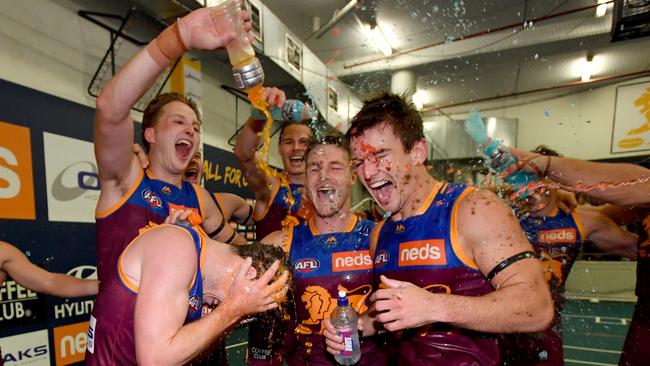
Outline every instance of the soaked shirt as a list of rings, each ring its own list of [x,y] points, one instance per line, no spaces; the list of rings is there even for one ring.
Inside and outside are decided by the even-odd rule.
[[[361,315],[367,310],[369,303],[368,299],[372,291],[373,267],[369,249],[369,236],[375,222],[360,219],[353,215],[354,221],[344,232],[321,234],[310,221],[294,227],[287,240],[289,259],[293,267],[293,291],[296,308],[297,325],[294,331],[296,339],[295,350],[287,361],[289,365],[337,365],[333,357],[325,349],[325,341],[322,335],[324,327],[322,321],[330,317],[333,310],[337,305],[337,296],[339,289],[347,292],[350,305]],[[361,340],[361,358],[360,365],[386,365],[386,358],[375,337]]]
[[[130,243],[121,253],[117,262],[114,276],[103,281],[103,289],[97,296],[89,324],[89,333],[85,361],[87,365],[137,365],[134,329],[134,319],[138,288],[124,273],[122,267],[122,255],[128,248]],[[194,280],[188,292],[189,300],[186,322],[197,320],[201,317],[203,298],[203,286],[200,268],[202,264],[203,254],[203,238],[198,231],[187,226],[165,224],[187,232],[194,244],[197,254],[197,265]]]
[[[256,214],[253,217],[256,227],[256,236],[257,240],[261,240],[271,233],[282,229],[282,222],[287,216],[290,213],[296,217],[300,208],[303,184],[289,184],[289,187],[278,185],[278,187],[272,195],[271,203],[267,206],[267,210],[258,218]],[[290,188],[294,201],[293,205],[289,207],[289,197],[288,192]]]
[[[410,282],[433,293],[442,293],[466,296],[482,296],[495,290],[476,265],[463,251],[458,238],[457,216],[458,203],[471,192],[474,188],[458,184],[447,184],[437,183],[427,199],[416,214],[403,220],[383,222],[377,237],[377,243],[374,255],[374,284],[379,287],[381,274],[397,280]],[[396,347],[395,353],[400,365],[496,365],[499,361],[499,351],[495,337],[491,335],[459,328],[443,323],[435,323],[419,328],[390,333],[394,339],[389,343]]]
[[[582,224],[576,212],[566,214],[556,208],[549,216],[541,217],[531,215],[520,219],[520,223],[525,235],[539,256],[544,272],[544,277],[549,285],[554,303],[554,317],[552,325],[547,331],[530,334],[512,334],[503,336],[502,345],[502,351],[504,360],[507,365],[563,365],[562,329],[561,324],[561,312],[564,302],[565,283],[571,269],[580,251],[585,234]]]

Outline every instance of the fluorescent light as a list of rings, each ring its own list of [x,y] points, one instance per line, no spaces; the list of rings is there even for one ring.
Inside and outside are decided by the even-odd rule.
[[[386,56],[392,55],[393,51],[387,39],[380,29],[378,24],[370,30],[371,38],[374,42],[379,51]]]
[[[607,11],[607,6],[606,2],[609,0],[598,0],[597,4],[599,4],[596,8],[596,16],[597,18],[601,17],[605,15]]]
[[[424,105],[424,96],[422,91],[416,91],[412,96],[412,101],[415,106],[417,110],[422,110],[422,109]]]
[[[581,80],[582,82],[586,82],[590,80],[594,67],[593,58],[593,56],[587,56],[587,57],[584,62],[582,67]]]

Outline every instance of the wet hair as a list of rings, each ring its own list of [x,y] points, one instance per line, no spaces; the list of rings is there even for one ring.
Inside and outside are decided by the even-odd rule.
[[[287,282],[289,288],[283,302],[277,308],[255,315],[255,321],[261,330],[269,332],[267,339],[272,350],[278,350],[282,349],[286,346],[284,343],[289,328],[287,324],[292,324],[297,318],[291,284],[292,278],[291,274],[293,269],[286,254],[282,248],[275,246],[265,244],[255,241],[249,244],[239,245],[232,245],[233,251],[243,258],[252,257],[252,266],[256,269],[258,278],[273,264],[275,260],[280,260],[280,266],[273,279],[274,280],[281,276],[284,270],[287,270],[290,276]]]
[[[545,145],[539,145],[531,152],[536,153],[541,155],[546,156],[562,157],[562,154],[561,154],[556,151]]]
[[[258,241],[253,241],[252,243],[240,245],[232,245],[231,248],[237,255],[243,258],[251,257],[252,261],[252,266],[256,269],[258,277],[262,275],[276,260],[280,261],[280,267],[273,278],[279,277],[285,269],[290,272],[291,265],[286,254],[281,247],[264,244]]]
[[[350,127],[346,135],[348,141],[363,134],[367,130],[380,124],[385,123],[392,127],[394,134],[400,138],[405,152],[410,152],[417,141],[425,138],[422,117],[408,97],[384,92],[382,94],[365,102],[362,108],[351,121]]]
[[[177,101],[188,105],[195,113],[200,124],[201,122],[201,118],[196,103],[189,98],[177,93],[165,93],[157,96],[149,102],[144,112],[142,121],[141,134],[142,141],[145,152],[149,153],[150,145],[145,136],[145,132],[147,128],[154,127],[158,121],[160,112],[164,106],[172,102]]]
[[[297,125],[304,126],[308,128],[311,136],[313,136],[314,132],[311,126],[302,121],[285,121],[280,129],[279,135],[278,142],[280,145],[282,143],[282,139],[285,129],[289,127],[290,126]]]
[[[331,145],[339,148],[346,152],[349,159],[350,155],[349,142],[343,134],[335,130],[325,135],[322,135],[317,138],[312,139],[306,150],[305,155],[305,161],[310,153],[316,146],[323,145]]]

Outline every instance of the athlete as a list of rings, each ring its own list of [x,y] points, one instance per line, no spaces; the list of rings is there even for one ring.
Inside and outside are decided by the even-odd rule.
[[[289,365],[315,365],[332,366],[336,365],[332,355],[326,352],[322,320],[328,318],[336,305],[338,290],[346,290],[352,307],[359,313],[367,311],[372,285],[372,262],[369,251],[369,234],[375,222],[361,219],[351,211],[350,194],[355,177],[349,169],[350,153],[341,135],[330,135],[309,145],[306,154],[306,180],[305,193],[314,205],[314,214],[305,222],[289,230],[273,232],[263,242],[282,247],[287,253],[294,269],[292,290],[296,308],[297,326],[289,334],[295,334],[294,350],[289,352],[286,361]],[[361,365],[383,365],[387,363],[386,355],[375,337],[369,337],[361,340]]]
[[[257,167],[259,159],[256,153],[260,140],[259,132],[261,132],[266,122],[265,120],[256,120],[251,117],[246,123],[239,135],[234,148],[234,153],[255,196],[255,201],[253,218],[256,226],[256,236],[258,240],[273,232],[281,229],[283,220],[290,214],[297,218],[302,218],[300,213],[302,191],[305,180],[305,169],[304,154],[313,134],[311,128],[301,121],[291,121],[285,122],[281,129],[279,139],[279,151],[282,161],[284,170],[279,173],[283,178],[269,176]],[[286,99],[284,92],[276,88],[265,88],[265,97],[270,106],[282,106]],[[281,184],[281,179],[286,179],[288,187]],[[289,195],[294,199],[290,201]]]
[[[18,249],[14,246],[4,241],[0,241],[0,286],[8,276],[21,286],[30,290],[54,296],[65,297],[75,297],[96,295],[98,290],[98,283],[96,279],[79,279],[73,276],[49,272],[31,263],[27,257]]]
[[[372,305],[360,320],[364,336],[389,330],[398,363],[402,365],[447,365],[452,364],[497,365],[501,360],[495,333],[544,331],[550,325],[553,315],[552,301],[542,273],[541,266],[511,211],[493,193],[461,185],[439,182],[429,175],[425,166],[427,151],[421,116],[411,104],[400,97],[386,93],[367,102],[353,119],[347,135],[350,139],[353,165],[360,180],[383,210],[391,212],[391,217],[375,227],[376,242],[371,242],[376,292],[371,297]],[[337,354],[343,347],[330,321],[325,321],[328,350]]]
[[[233,221],[240,225],[251,226],[255,223],[252,221],[253,209],[251,205],[246,202],[243,198],[235,194],[226,192],[212,192],[211,195],[220,212],[227,222]],[[195,184],[200,185],[203,177],[203,165],[202,154],[199,150],[191,160],[185,172],[185,180]]]
[[[504,363],[508,365],[564,365],[561,319],[560,314],[564,304],[564,293],[566,280],[585,240],[592,241],[599,248],[609,253],[624,256],[632,259],[636,259],[638,236],[622,229],[608,217],[599,211],[581,206],[568,214],[558,209],[555,189],[534,196],[529,204],[530,210],[521,213],[520,223],[528,239],[542,262],[545,278],[549,285],[554,303],[555,315],[552,326],[544,332],[533,334],[506,334],[501,342],[504,355]]]
[[[650,170],[639,165],[619,163],[600,163],[562,157],[546,156],[515,149],[510,149],[520,160],[519,168],[536,173],[541,177],[549,179],[574,189],[579,188],[581,192],[589,196],[610,203],[600,210],[619,224],[629,224],[641,219],[644,237],[639,241],[637,259],[637,279],[636,288],[637,302],[619,364],[625,366],[644,365],[650,355],[650,349],[646,346],[650,340],[650,285],[646,280],[650,273],[650,260],[648,256],[650,241],[645,238],[650,226]]]
[[[276,260],[262,276],[261,269],[251,268],[253,259],[240,256],[238,249],[247,250],[250,246],[232,246],[209,239],[201,229],[180,224],[164,224],[145,229],[121,252],[114,277],[106,279],[96,301],[90,321],[86,361],[87,365],[183,364],[189,362],[244,316],[278,307],[277,299],[282,299],[288,275],[285,270],[273,283],[268,284],[278,269],[280,263]],[[272,253],[257,244],[255,262]],[[218,306],[210,313],[201,318],[203,304]]]

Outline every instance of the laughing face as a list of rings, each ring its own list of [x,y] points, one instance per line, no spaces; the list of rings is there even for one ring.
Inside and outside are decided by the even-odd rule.
[[[385,123],[381,123],[364,131],[361,135],[352,138],[350,144],[352,155],[352,164],[361,182],[383,210],[397,213],[413,200],[416,195],[416,189],[423,189],[416,184],[415,173],[415,168],[423,165],[426,154],[423,158],[418,142],[410,152],[406,152],[399,137],[395,135],[393,128]]]
[[[305,173],[305,153],[311,138],[311,130],[307,125],[294,124],[286,127],[282,133],[279,148],[280,153],[285,171],[290,175],[300,175]]]
[[[174,174],[182,174],[198,149],[200,140],[200,132],[201,126],[195,113],[188,105],[178,101],[172,101],[164,106],[160,112],[160,116],[157,123],[152,127],[146,129],[145,133],[145,137],[151,146],[150,153],[153,164],[154,158],[159,162],[156,164]]]
[[[334,145],[323,144],[314,146],[310,151],[307,157],[307,177],[306,190],[309,197],[315,208],[317,214],[321,217],[330,217],[342,211],[346,206],[349,207],[350,195],[352,184],[354,179],[349,167],[349,156],[348,152],[341,148]]]
[[[202,178],[203,164],[202,154],[199,150],[194,156],[190,162],[184,174],[184,179],[189,182],[196,184],[200,184]]]

